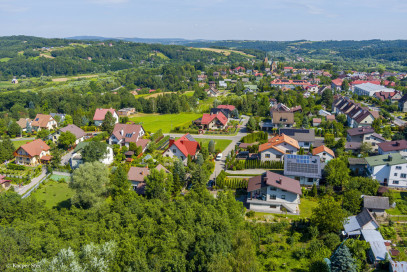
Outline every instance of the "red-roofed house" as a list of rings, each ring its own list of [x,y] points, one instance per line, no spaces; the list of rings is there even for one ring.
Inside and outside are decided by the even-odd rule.
[[[11,185],[11,181],[6,179],[6,176],[0,175],[0,185],[2,188],[7,190]]]
[[[191,156],[191,158],[195,158],[198,153],[199,153],[200,147],[199,143],[189,134],[186,134],[177,140],[171,139],[170,138],[169,146],[165,152],[164,150],[163,156],[167,157],[171,157],[171,158],[175,157],[179,158],[186,166],[188,156]]]
[[[317,93],[319,89],[319,86],[317,85],[308,85],[310,86],[306,86],[305,89],[306,90],[312,93]]]
[[[142,139],[142,136],[146,133],[141,125],[129,124],[116,124],[113,130],[112,134],[109,139],[109,145],[118,144],[129,148],[131,142],[136,143],[136,145],[142,147],[142,152],[144,152],[150,140],[146,139]]]
[[[390,100],[391,102],[395,102],[399,101],[402,97],[402,96],[399,91],[391,92],[385,92],[381,91],[379,92],[375,92],[373,96],[378,99],[384,102],[386,100]]]
[[[321,161],[326,163],[335,158],[335,155],[333,151],[324,145],[322,145],[315,148],[313,148],[312,152],[313,156],[319,156]]]
[[[105,116],[108,111],[112,113],[113,116],[116,120],[116,125],[119,121],[119,117],[115,110],[115,109],[110,108],[110,109],[97,108],[99,109],[96,109],[93,119],[94,122],[96,126],[101,126],[105,118]]]
[[[199,125],[202,129],[223,129],[227,126],[228,120],[228,119],[221,111],[215,114],[206,114],[208,113],[203,114],[203,117],[195,121],[195,124]]]
[[[15,159],[15,163],[18,164],[28,165],[35,166],[41,163],[41,161],[49,161],[51,157],[50,154],[50,148],[42,139],[37,139],[33,141],[25,144],[19,147],[14,153]]]
[[[343,81],[341,78],[337,78],[337,79],[332,80],[331,86],[332,90],[336,90],[340,91],[342,89],[342,85]]]
[[[42,129],[46,129],[51,130],[57,127],[57,123],[55,119],[50,115],[41,114],[37,114],[33,121],[31,122],[31,126],[35,131],[39,131]]]
[[[250,210],[275,213],[284,213],[286,211],[292,214],[299,214],[300,197],[302,194],[300,183],[300,181],[268,171],[263,174],[249,179],[247,191],[248,195],[247,202],[250,206]]]

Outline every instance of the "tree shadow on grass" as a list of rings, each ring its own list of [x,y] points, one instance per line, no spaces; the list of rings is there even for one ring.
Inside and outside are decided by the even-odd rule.
[[[66,209],[70,209],[71,205],[71,199],[67,199],[65,200],[60,202],[54,207],[58,210],[60,210],[64,208]]]

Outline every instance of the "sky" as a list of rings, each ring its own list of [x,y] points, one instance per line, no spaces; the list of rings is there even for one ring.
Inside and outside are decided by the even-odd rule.
[[[268,40],[277,41],[307,39],[305,40],[353,40],[382,39],[386,40],[407,39],[407,0],[251,0],[109,0],[0,0],[0,36],[17,35],[28,35],[44,37],[101,36],[107,37],[174,38],[219,40],[231,39],[238,40]]]

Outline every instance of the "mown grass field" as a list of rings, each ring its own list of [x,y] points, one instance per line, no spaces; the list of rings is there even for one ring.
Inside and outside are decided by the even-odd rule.
[[[19,147],[28,142],[33,141],[31,140],[22,140],[20,141],[13,141],[13,142],[15,149],[19,148]]]
[[[232,141],[233,140],[223,139],[213,139],[213,140],[215,143],[215,150],[220,150],[223,152],[226,148]],[[212,139],[206,139],[196,138],[197,141],[200,142],[201,146],[208,146],[208,145],[211,140]]]
[[[186,126],[190,125],[192,121],[197,119],[202,116],[201,114],[191,113],[167,114],[159,115],[161,114],[143,114],[139,113],[141,114],[137,114],[130,118],[131,121],[142,124],[145,130],[153,133],[162,128],[163,133],[169,133],[173,129],[178,126]]]
[[[50,208],[55,207],[68,207],[69,205],[70,198],[74,195],[74,191],[68,187],[68,183],[63,182],[61,183],[52,180],[48,180],[41,184],[40,187],[31,195],[39,201],[45,201],[45,205]]]

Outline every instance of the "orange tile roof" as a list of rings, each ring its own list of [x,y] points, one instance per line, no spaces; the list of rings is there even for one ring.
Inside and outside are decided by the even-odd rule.
[[[51,115],[39,114],[37,114],[33,121],[32,120],[31,126],[34,127],[46,128],[48,123],[51,119],[53,119]]]
[[[268,140],[268,142],[259,146],[259,152],[272,148],[282,153],[284,153],[282,150],[277,148],[276,146],[282,143],[286,143],[298,149],[300,149],[298,142],[298,141],[288,136],[283,133],[283,134],[276,136]]]
[[[30,156],[38,156],[40,155],[42,151],[48,151],[50,148],[44,141],[40,139],[37,139],[33,141],[25,144],[20,147],[22,149],[27,152]]]
[[[322,146],[317,147],[312,150],[312,154],[315,155],[316,155],[322,152],[325,152],[329,154],[334,157],[335,157],[335,155],[333,151],[324,145],[320,145]]]

